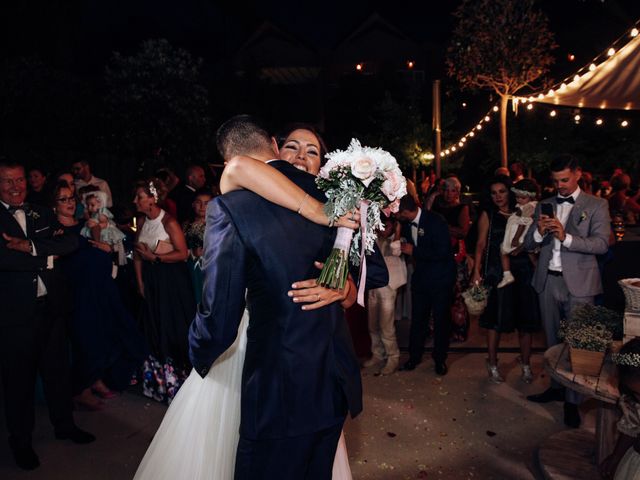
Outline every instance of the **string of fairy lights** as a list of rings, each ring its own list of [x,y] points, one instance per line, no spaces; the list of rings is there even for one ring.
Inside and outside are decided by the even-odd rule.
[[[512,97],[512,101],[515,111],[519,104],[526,105],[526,109],[530,111],[534,108],[534,102],[547,98],[553,98],[557,92],[562,92],[570,86],[576,85],[582,81],[584,76],[589,74],[597,69],[599,65],[612,59],[618,51],[639,34],[639,20],[632,29],[613,42],[609,48],[598,55],[591,61],[570,76],[552,86],[547,92],[541,92],[524,97]],[[478,136],[482,131],[485,124],[491,121],[493,116],[499,112],[498,104],[492,106],[471,130],[442,150],[440,154],[441,158],[452,155],[464,148],[468,141]],[[585,120],[585,116],[581,114],[579,110],[573,110],[571,116],[574,122],[578,124]],[[620,119],[618,125],[622,128],[628,127],[631,123],[626,119]],[[594,122],[596,126],[602,126],[605,122],[603,118],[597,115]],[[424,160],[435,160],[435,155],[429,152],[422,155]],[[553,108],[549,113],[549,117],[556,118],[559,112]],[[606,104],[600,107],[606,108]]]

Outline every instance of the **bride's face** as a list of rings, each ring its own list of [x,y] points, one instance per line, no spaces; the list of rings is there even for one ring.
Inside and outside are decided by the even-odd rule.
[[[298,168],[314,175],[318,174],[321,165],[320,150],[320,143],[317,137],[310,131],[303,129],[298,129],[291,132],[286,138],[280,151],[280,157]]]

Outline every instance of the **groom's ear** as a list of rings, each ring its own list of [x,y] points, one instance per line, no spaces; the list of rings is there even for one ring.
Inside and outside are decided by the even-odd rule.
[[[272,136],[271,139],[271,145],[276,157],[279,158],[279,150],[276,138]]]

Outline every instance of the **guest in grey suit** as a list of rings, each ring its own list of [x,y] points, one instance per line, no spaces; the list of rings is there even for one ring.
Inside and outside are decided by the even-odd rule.
[[[553,160],[550,167],[552,180],[558,195],[538,203],[534,218],[535,228],[529,229],[525,239],[525,250],[540,248],[540,256],[532,284],[539,295],[540,307],[548,347],[559,343],[557,334],[561,320],[567,319],[574,305],[581,303],[593,303],[594,297],[603,291],[596,255],[607,252],[611,230],[607,201],[585,193],[578,186],[581,170],[575,158],[570,155],[561,155]],[[539,403],[564,400],[564,421],[567,426],[577,427],[581,424],[577,405],[581,402],[579,395],[573,391],[564,392],[558,384],[552,381],[551,388],[540,394],[528,396],[528,400]]]

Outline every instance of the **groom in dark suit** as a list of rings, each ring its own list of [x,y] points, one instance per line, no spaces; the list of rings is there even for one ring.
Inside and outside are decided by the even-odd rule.
[[[66,329],[65,302],[62,293],[63,282],[58,278],[54,263],[56,256],[70,254],[77,246],[77,238],[55,232],[59,226],[51,210],[25,203],[26,183],[24,168],[20,165],[0,160],[0,303],[2,310],[0,317],[0,373],[3,385],[6,421],[10,436],[9,441],[17,466],[30,471],[39,465],[39,460],[31,445],[31,436],[34,425],[34,390],[37,372],[41,374],[51,422],[57,439],[69,439],[77,443],[88,443],[96,438],[75,426],[72,415],[71,388]]]
[[[243,374],[240,437],[236,458],[235,479],[330,479],[337,444],[346,414],[357,415],[362,409],[360,371],[342,309],[336,302],[316,310],[303,311],[286,295],[295,279],[315,277],[314,261],[327,257],[333,245],[335,230],[306,221],[302,216],[273,204],[249,191],[234,191],[214,199],[208,206],[204,253],[205,282],[202,301],[190,332],[190,356],[195,369],[204,377],[212,364],[234,341],[246,303],[250,316]],[[265,162],[277,158],[277,144],[251,116],[237,116],[224,123],[218,131],[218,147],[225,160],[240,155],[246,155]],[[276,160],[269,163],[316,199],[326,201],[315,185],[315,177],[283,161]],[[388,281],[385,268],[383,277],[373,287],[385,285]]]

